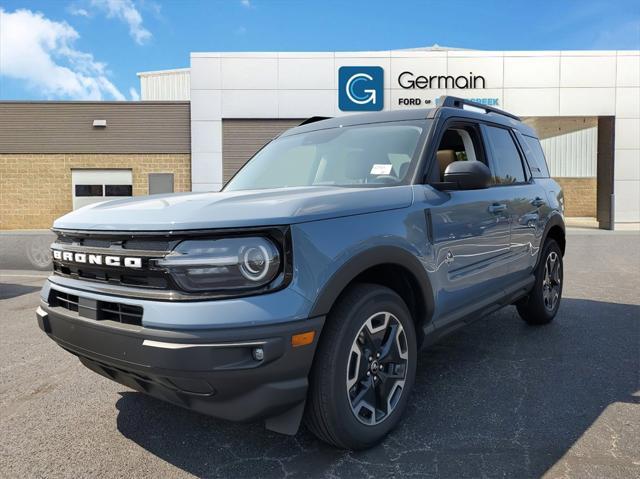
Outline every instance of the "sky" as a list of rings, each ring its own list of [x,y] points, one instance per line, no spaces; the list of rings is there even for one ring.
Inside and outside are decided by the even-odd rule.
[[[345,51],[402,49],[434,45],[483,50],[609,50],[640,49],[640,2],[636,0],[551,0],[442,1],[310,0],[208,0],[74,0],[22,1],[0,0],[0,100],[139,100],[139,82],[136,72],[188,67],[190,51]]]

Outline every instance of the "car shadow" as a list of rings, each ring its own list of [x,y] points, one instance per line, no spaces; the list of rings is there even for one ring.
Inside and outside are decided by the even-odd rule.
[[[10,299],[37,291],[41,289],[41,286],[35,286],[19,284],[5,283],[0,283],[0,300]]]
[[[505,477],[539,477],[559,460],[595,421],[607,406],[615,402],[634,402],[632,395],[638,388],[640,306],[564,298],[556,321],[547,326],[531,327],[518,319],[515,308],[506,308],[469,326],[421,353],[415,386],[408,409],[399,427],[380,445],[363,452],[339,451],[319,442],[303,427],[295,437],[282,436],[265,430],[261,424],[233,424],[191,412],[135,392],[123,392],[118,402],[117,427],[122,434],[153,454],[189,473],[202,477],[363,476],[387,477],[412,474],[454,478],[487,475]]]

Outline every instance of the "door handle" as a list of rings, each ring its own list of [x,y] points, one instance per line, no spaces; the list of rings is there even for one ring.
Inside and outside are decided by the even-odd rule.
[[[536,197],[535,199],[531,201],[531,204],[536,207],[541,207],[545,205],[545,201],[541,198],[540,197]]]
[[[503,212],[507,209],[507,205],[505,204],[494,203],[488,207],[488,211],[493,214],[495,214]]]

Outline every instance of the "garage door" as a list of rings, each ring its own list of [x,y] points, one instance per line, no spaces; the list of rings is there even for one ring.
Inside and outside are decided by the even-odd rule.
[[[75,209],[94,203],[107,200],[124,198],[132,196],[132,170],[124,169],[72,169],[72,185],[73,207]]]
[[[300,124],[304,120],[223,120],[222,124],[223,136],[223,176],[226,183],[254,154],[268,142],[285,130]]]

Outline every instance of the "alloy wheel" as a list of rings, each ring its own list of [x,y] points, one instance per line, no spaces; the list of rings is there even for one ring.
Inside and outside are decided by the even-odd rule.
[[[546,260],[545,265],[543,283],[543,299],[545,308],[550,311],[554,310],[559,300],[561,285],[561,264],[559,256],[555,251],[551,251]]]
[[[403,326],[394,314],[387,312],[378,312],[367,319],[353,341],[347,365],[346,389],[352,412],[360,423],[370,426],[377,425],[389,417],[399,402],[405,386],[409,357],[407,340]]]

